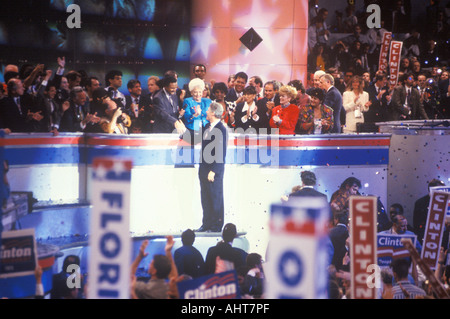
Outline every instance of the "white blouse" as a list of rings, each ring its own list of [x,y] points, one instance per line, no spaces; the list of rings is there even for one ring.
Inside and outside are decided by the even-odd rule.
[[[364,123],[364,117],[363,112],[366,112],[370,109],[364,105],[369,101],[369,94],[364,91],[359,95],[359,100],[355,103],[356,94],[352,91],[345,91],[343,95],[343,105],[346,112],[346,122],[344,127],[343,132],[357,132],[356,125],[358,123]],[[355,112],[359,107],[360,113],[360,117],[355,117]]]

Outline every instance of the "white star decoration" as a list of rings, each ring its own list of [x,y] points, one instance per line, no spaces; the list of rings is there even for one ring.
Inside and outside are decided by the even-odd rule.
[[[283,266],[284,273],[287,278],[292,278],[290,279],[297,277],[300,271],[298,263],[296,262],[292,259],[288,259]]]
[[[208,26],[204,28],[195,29],[191,31],[191,40],[193,43],[193,48],[191,52],[191,57],[196,57],[197,54],[202,53],[204,58],[207,59],[209,58],[209,52],[210,46],[215,46],[218,42],[213,33],[214,29],[213,28],[213,24],[212,19],[208,24]]]
[[[116,241],[112,239],[108,239],[105,243],[105,250],[112,254],[117,250],[117,243]]]
[[[242,15],[233,20],[234,24],[248,29],[251,27],[255,28],[260,27],[270,28],[272,25],[279,17],[280,9],[274,10],[273,7],[269,10],[263,5],[262,1],[252,1],[252,7],[250,12],[244,11]]]

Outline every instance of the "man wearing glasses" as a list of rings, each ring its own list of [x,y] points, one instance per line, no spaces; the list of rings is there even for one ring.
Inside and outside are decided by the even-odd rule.
[[[420,94],[416,87],[413,87],[414,82],[414,78],[412,74],[405,73],[403,77],[402,82],[404,84],[396,86],[393,92],[392,98],[392,102],[389,108],[389,118],[393,121],[412,120],[429,119],[426,113],[422,101],[421,103]]]

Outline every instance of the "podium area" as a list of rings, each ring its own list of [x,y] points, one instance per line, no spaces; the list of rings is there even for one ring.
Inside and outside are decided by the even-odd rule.
[[[131,171],[130,234],[133,244],[133,259],[137,254],[142,240],[150,239],[149,256],[139,265],[139,271],[145,274],[152,256],[164,250],[165,236],[172,235],[175,240],[174,250],[181,245],[180,234],[187,229],[197,229],[201,224],[202,214],[198,173],[198,157],[200,145],[190,146],[174,134],[141,134],[121,135],[64,133],[54,136],[47,134],[22,134],[17,133],[0,137],[0,158],[9,160],[10,168],[8,178],[13,192],[31,192],[36,202],[29,213],[17,219],[12,229],[34,228],[38,245],[54,247],[55,262],[46,268],[54,273],[60,272],[64,255],[75,254],[81,257],[81,273],[88,273],[89,237],[92,186],[91,179],[93,160],[98,157],[129,159],[134,163]],[[354,176],[362,181],[361,195],[377,195],[386,208],[397,201],[410,208],[414,200],[426,194],[426,181],[435,178],[443,178],[449,167],[448,161],[441,162],[439,171],[434,165],[448,150],[448,130],[443,127],[426,127],[422,122],[421,126],[396,126],[380,125],[381,133],[340,134],[299,136],[247,135],[230,133],[224,179],[225,223],[233,223],[237,226],[238,236],[233,245],[251,253],[259,253],[264,259],[270,235],[269,222],[271,205],[281,203],[281,196],[289,194],[294,186],[301,184],[300,171],[311,170],[317,175],[317,190],[326,194],[329,199],[347,177]],[[221,239],[221,233],[196,233],[195,245],[205,257],[207,250]],[[406,209],[407,214],[412,214],[412,210]]]

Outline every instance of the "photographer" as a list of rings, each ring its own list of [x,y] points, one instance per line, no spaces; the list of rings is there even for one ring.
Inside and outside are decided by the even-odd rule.
[[[128,129],[131,125],[132,122],[130,118],[127,114],[123,113],[123,105],[119,102],[121,101],[113,100],[107,95],[101,97],[102,104],[104,108],[104,113],[101,119],[100,123],[101,131],[109,134],[113,133],[120,134],[129,134]]]
[[[429,118],[432,119],[444,118],[444,117],[440,109],[440,101],[439,90],[433,78],[426,78],[425,75],[419,75],[418,80],[418,85],[419,83],[418,89],[421,94],[421,101]]]

